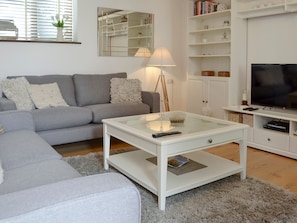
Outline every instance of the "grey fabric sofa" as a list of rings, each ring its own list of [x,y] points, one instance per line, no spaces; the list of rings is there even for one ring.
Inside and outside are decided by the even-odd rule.
[[[25,76],[30,84],[38,84],[57,83],[64,99],[70,107],[63,107],[36,109],[31,111],[33,118],[36,132],[51,145],[55,145],[92,139],[101,138],[103,130],[102,119],[116,117],[149,113],[160,111],[160,97],[157,92],[141,91],[142,103],[138,104],[132,103],[110,103],[110,80],[115,77],[120,78],[127,78],[127,73],[112,73],[114,74],[98,75],[91,74],[57,75],[29,76]],[[14,102],[4,97],[0,98],[0,111],[16,110],[16,106]]]
[[[115,223],[139,223],[141,220],[141,203],[139,193],[135,186],[125,177],[117,173],[107,173],[83,177],[67,163],[62,160],[60,155],[44,140],[36,133],[32,113],[24,111],[10,111],[6,112],[0,112],[0,122],[6,132],[0,136],[0,158],[4,172],[4,180],[0,186],[0,223],[19,223],[23,222],[38,223],[51,223],[55,222],[72,223],[96,223],[94,222]]]

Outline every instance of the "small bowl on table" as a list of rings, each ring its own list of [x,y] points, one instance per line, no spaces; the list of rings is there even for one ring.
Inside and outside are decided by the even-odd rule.
[[[169,118],[171,125],[180,125],[184,124],[184,123],[186,116],[185,114],[178,112],[175,113],[174,111],[172,114],[170,114]]]

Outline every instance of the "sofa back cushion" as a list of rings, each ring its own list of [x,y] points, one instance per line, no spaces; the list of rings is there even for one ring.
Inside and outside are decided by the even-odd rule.
[[[76,95],[77,105],[80,106],[84,106],[98,104],[109,103],[110,101],[110,80],[113,78],[126,78],[127,74],[123,72],[121,73],[115,73],[102,75],[96,74],[74,74],[74,77],[73,77]]]
[[[72,75],[43,75],[41,76],[25,76],[29,83],[32,84],[44,84],[55,83],[55,81],[58,85],[62,96],[66,103],[71,106],[75,106],[77,105],[76,102],[74,88],[73,80]]]

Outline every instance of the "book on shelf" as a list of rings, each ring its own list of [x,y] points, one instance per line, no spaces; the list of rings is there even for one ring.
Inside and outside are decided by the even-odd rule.
[[[195,16],[198,15],[210,13],[218,11],[217,10],[218,3],[214,2],[210,0],[201,0],[199,1],[195,1],[194,4],[194,14]]]

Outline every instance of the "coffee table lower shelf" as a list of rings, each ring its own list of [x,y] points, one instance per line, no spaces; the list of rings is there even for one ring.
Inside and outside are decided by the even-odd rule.
[[[189,190],[232,175],[244,171],[244,169],[240,164],[203,151],[198,151],[182,155],[184,156],[207,166],[207,167],[194,171],[180,175],[176,175],[168,171],[167,174],[166,197]],[[154,156],[141,150],[134,151],[113,155],[108,158],[108,163],[117,169],[122,173],[158,196],[157,179],[157,166],[146,159]]]

